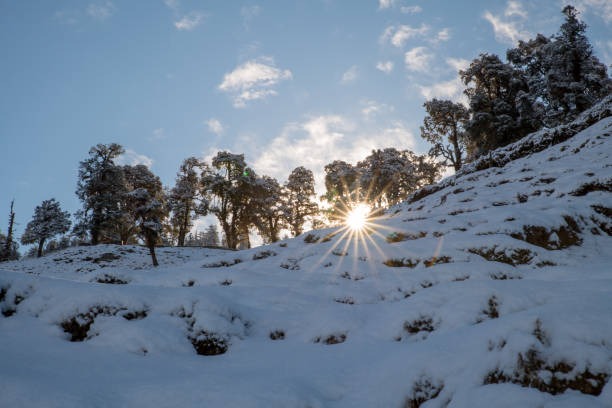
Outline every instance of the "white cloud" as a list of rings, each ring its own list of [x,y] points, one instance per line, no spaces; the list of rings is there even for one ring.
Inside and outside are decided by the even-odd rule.
[[[514,45],[521,39],[525,39],[529,37],[521,32],[516,23],[503,21],[500,18],[493,15],[488,11],[484,13],[484,18],[491,23],[493,27],[496,39],[501,42],[512,45]]]
[[[366,100],[361,103],[366,106],[364,106],[361,111],[362,115],[365,120],[369,120],[379,114],[386,112],[393,112],[394,108],[393,106],[371,100]]]
[[[451,100],[458,103],[462,103],[467,106],[469,101],[463,92],[465,88],[458,74],[458,71],[463,70],[469,67],[470,61],[465,59],[449,57],[445,60],[446,64],[454,70],[456,75],[453,79],[442,81],[429,85],[422,85],[418,86],[421,94],[427,101],[434,98]]]
[[[417,28],[414,28],[408,25],[400,25],[399,27],[391,26],[387,27],[381,36],[381,42],[385,42],[389,41],[393,46],[400,48],[410,39],[419,36],[423,36],[428,33],[430,27],[425,24],[421,24],[421,26]]]
[[[129,165],[133,166],[141,164],[149,168],[153,165],[153,160],[145,155],[139,154],[134,151],[130,149],[126,149],[124,153],[117,158],[116,163],[120,165]]]
[[[194,29],[203,22],[204,18],[205,18],[205,14],[197,11],[192,11],[181,18],[177,21],[174,22],[174,26],[179,30],[190,31]]]
[[[394,63],[391,61],[386,61],[382,62],[378,62],[376,65],[376,68],[386,74],[388,74],[393,71],[394,67]]]
[[[354,65],[344,72],[341,79],[341,83],[343,84],[347,84],[355,81],[358,77],[358,67]]]
[[[465,70],[470,65],[470,61],[466,59],[448,57],[445,62],[457,72],[461,70]]]
[[[341,115],[323,115],[310,118],[301,123],[291,123],[286,125],[279,136],[274,139],[263,149],[263,153],[255,160],[254,166],[260,174],[270,175],[283,182],[293,169],[298,166],[303,166],[314,172],[316,189],[319,195],[324,193],[324,166],[335,160],[342,160],[354,164],[368,156],[372,150],[395,146],[400,149],[413,149],[414,144],[414,137],[402,122],[396,122],[385,128],[363,130],[365,126],[361,123],[356,124]]]
[[[112,2],[108,1],[97,5],[93,3],[89,4],[86,10],[87,15],[99,21],[103,21],[110,17],[115,12],[116,8]]]
[[[514,0],[510,0],[507,4],[504,14],[505,19],[500,16],[493,15],[491,12],[487,11],[483,14],[483,18],[487,20],[492,25],[495,35],[497,41],[511,45],[515,45],[520,40],[526,40],[531,36],[530,33],[522,29],[523,23],[528,17],[527,13],[519,2]]]
[[[379,9],[386,9],[390,8],[394,6],[395,0],[379,0]]]
[[[206,123],[210,132],[216,134],[216,135],[220,135],[224,132],[224,128],[223,126],[219,120],[215,118],[210,118]]]
[[[400,9],[403,14],[416,14],[422,12],[422,8],[420,6],[416,5],[412,6],[402,6]]]
[[[526,11],[520,2],[515,0],[509,0],[507,4],[507,8],[505,9],[504,14],[507,17],[517,16],[523,19],[527,19],[528,15]]]
[[[265,97],[278,94],[272,87],[283,81],[293,78],[290,70],[282,70],[276,67],[273,59],[269,57],[263,57],[258,59],[248,61],[238,66],[231,72],[225,74],[222,83],[218,86],[221,91],[232,93],[234,96],[234,107],[244,107],[248,101],[267,98]]]
[[[467,106],[468,102],[467,97],[463,94],[464,86],[459,77],[446,81],[444,81],[427,86],[419,86],[421,95],[427,100],[435,98],[442,99],[448,99],[458,103],[462,103]]]
[[[443,29],[437,33],[436,40],[437,41],[439,42],[444,41],[448,41],[451,37],[449,28],[445,28]]]
[[[411,71],[424,72],[429,71],[429,63],[434,56],[428,52],[426,47],[415,47],[405,53],[405,64],[407,69]]]

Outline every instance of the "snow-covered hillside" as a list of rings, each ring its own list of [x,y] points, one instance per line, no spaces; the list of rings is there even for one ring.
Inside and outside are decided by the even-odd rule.
[[[567,140],[501,166],[467,170],[374,221],[367,232],[358,236],[339,229],[312,231],[294,239],[245,251],[166,248],[159,249],[160,268],[152,269],[145,248],[109,246],[71,248],[42,258],[0,264],[0,406],[5,407],[462,407],[612,407],[612,339],[612,117],[606,117]]]

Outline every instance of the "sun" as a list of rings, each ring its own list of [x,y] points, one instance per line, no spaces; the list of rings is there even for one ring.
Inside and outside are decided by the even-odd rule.
[[[371,208],[366,204],[361,203],[356,205],[355,205],[347,215],[345,219],[345,223],[347,227],[351,230],[356,232],[362,230],[366,227],[371,210]]]

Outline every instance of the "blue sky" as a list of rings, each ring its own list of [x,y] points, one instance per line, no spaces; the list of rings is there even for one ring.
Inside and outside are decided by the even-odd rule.
[[[209,158],[221,149],[243,154],[258,173],[273,176],[283,183],[292,168],[303,165],[315,172],[320,190],[324,165],[338,158],[355,163],[375,148],[392,147],[423,153],[429,148],[420,140],[419,130],[424,114],[422,103],[433,96],[461,100],[461,89],[456,72],[483,51],[501,55],[518,40],[555,33],[561,23],[564,1],[451,1],[367,0],[225,1],[152,0],[148,1],[22,1],[0,0],[0,84],[0,141],[2,156],[0,167],[0,230],[6,232],[10,199],[15,199],[18,233],[26,226],[37,204],[54,196],[71,213],[81,207],[75,195],[78,164],[94,144],[117,142],[126,148],[124,163],[145,163],[168,185],[172,185],[178,166],[188,155]],[[597,56],[607,65],[612,64],[612,3],[605,0],[580,0],[572,3],[580,9]]]

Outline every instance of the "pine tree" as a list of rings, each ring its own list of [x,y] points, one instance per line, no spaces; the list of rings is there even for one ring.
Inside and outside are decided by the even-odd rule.
[[[32,220],[27,225],[24,233],[21,239],[22,244],[27,244],[38,243],[37,257],[42,257],[44,244],[46,240],[53,237],[58,234],[62,234],[66,232],[70,229],[71,222],[69,213],[61,210],[59,202],[53,199],[43,201],[41,205],[36,207]]]
[[[123,171],[121,167],[116,165],[114,160],[125,151],[120,145],[114,143],[109,145],[98,144],[90,149],[88,159],[80,162],[79,167],[79,176],[76,193],[79,198],[83,203],[83,210],[80,214],[79,227],[88,229],[93,246],[102,241],[112,241],[114,236],[110,233],[117,225],[122,215],[121,201],[126,192]]]
[[[482,54],[474,60],[466,70],[460,71],[460,75],[464,84],[469,87],[464,92],[469,99],[471,117],[465,126],[466,132],[465,136],[468,153],[472,158],[515,141],[538,129],[538,124],[529,117],[525,117],[530,111],[526,109],[528,90],[527,82],[521,72],[510,65],[501,61],[497,55],[489,54]]]
[[[541,118],[547,126],[555,126],[572,120],[581,112],[587,109],[599,100],[612,92],[612,82],[607,73],[605,65],[601,63],[593,53],[592,47],[585,34],[587,26],[578,19],[578,11],[572,6],[566,6],[562,11],[565,16],[565,20],[558,33],[549,39],[539,33],[535,39],[519,43],[518,47],[507,51],[508,60],[524,73],[528,80],[531,99],[541,101],[544,113]]]
[[[606,68],[593,54],[592,48],[585,34],[587,25],[577,19],[578,13],[574,7],[568,5],[563,9],[563,13],[566,17],[564,24],[560,27],[560,31],[554,38],[547,50],[549,54],[546,59],[551,62],[547,74],[547,95],[550,104],[549,113],[549,122],[554,123],[566,122],[574,118],[581,112],[593,105],[598,100],[612,92],[612,83],[606,72]]]
[[[8,229],[6,237],[0,234],[0,262],[5,261],[11,260],[15,260],[19,258],[18,245],[15,241],[13,237],[14,222],[15,218],[14,205],[14,200],[12,199],[10,207]]]
[[[296,236],[302,233],[305,222],[313,216],[317,214],[319,210],[315,198],[314,177],[313,172],[301,166],[294,169],[289,176],[285,186],[285,213],[284,218],[293,235]]]
[[[428,153],[430,157],[442,159],[442,163],[447,166],[452,166],[456,172],[461,168],[464,161],[465,147],[464,133],[466,124],[469,119],[469,112],[462,104],[453,102],[449,100],[439,100],[435,98],[425,102],[424,106],[427,112],[423,125],[420,129],[422,137],[433,145]]]

